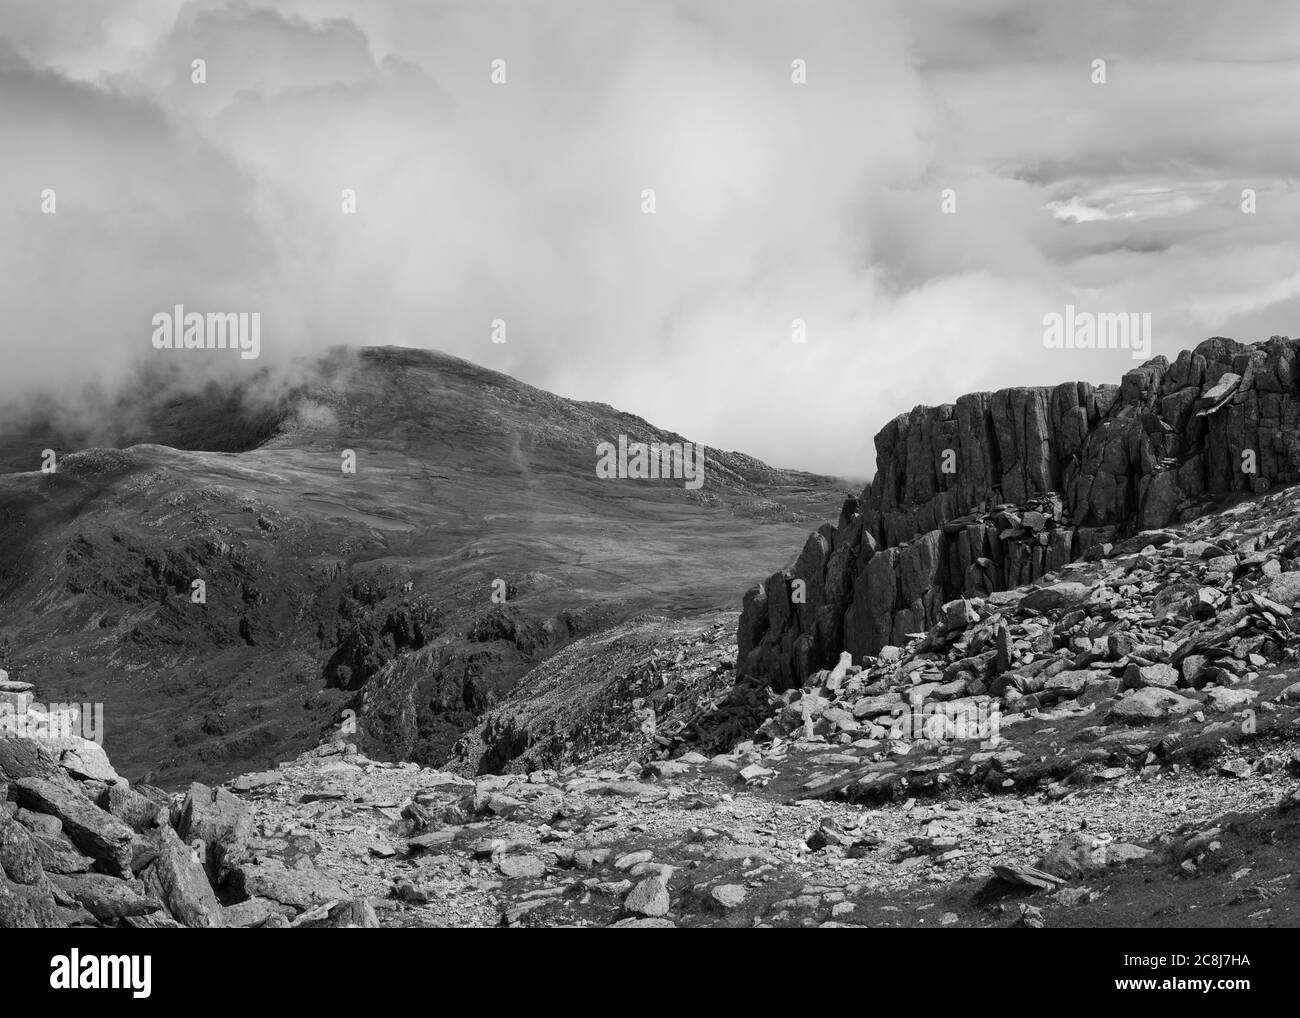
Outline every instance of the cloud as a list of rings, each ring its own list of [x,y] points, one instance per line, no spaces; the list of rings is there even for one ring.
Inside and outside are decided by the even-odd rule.
[[[1300,85],[1288,5],[1250,5],[1238,17],[1201,1],[1158,16],[1136,2],[1095,7],[1029,2],[650,4],[625,2],[408,4],[397,0],[149,3],[97,9],[65,34],[52,29],[61,0],[40,15],[0,2],[0,124],[17,154],[0,167],[0,235],[22,239],[0,249],[0,302],[15,311],[4,339],[3,389],[110,379],[148,351],[149,318],[163,307],[263,311],[263,356],[280,359],[341,342],[438,347],[572,397],[608,402],[711,445],[740,449],[775,463],[861,476],[873,469],[873,432],[912,404],[948,402],[964,391],[1083,378],[1111,382],[1133,365],[1125,353],[1044,350],[1041,317],[1068,304],[1154,313],[1157,353],[1172,354],[1214,332],[1252,340],[1280,330],[1295,306],[1298,201],[1290,185],[1300,150],[1283,97]],[[57,188],[58,215],[40,215],[39,193]],[[1108,60],[1108,84],[1090,83],[1091,60]],[[342,189],[356,190],[358,214],[340,214]],[[490,343],[492,320],[507,320],[508,343]],[[1255,216],[1239,207],[1244,187],[1260,195]],[[791,83],[792,60],[806,61],[807,84]],[[507,84],[490,82],[494,59],[506,60]],[[206,61],[207,84],[191,82],[192,60]],[[807,343],[792,343],[792,320],[807,322]],[[644,189],[655,190],[656,214],[641,213]],[[944,189],[956,192],[956,215],[941,210]]]

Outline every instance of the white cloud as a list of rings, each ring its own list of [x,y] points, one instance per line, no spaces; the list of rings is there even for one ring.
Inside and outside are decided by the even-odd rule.
[[[108,377],[147,342],[149,316],[174,302],[263,310],[267,356],[345,341],[439,347],[570,396],[609,402],[709,444],[739,448],[779,464],[862,475],[872,470],[874,430],[910,406],[1009,384],[1117,380],[1131,360],[1042,349],[1041,316],[1068,303],[1154,312],[1158,352],[1172,354],[1214,332],[1260,339],[1294,308],[1299,203],[1289,187],[1300,152],[1285,97],[1300,83],[1282,27],[1297,18],[1285,4],[1253,8],[1274,18],[1254,25],[1202,2],[1172,20],[1127,3],[1097,8],[1011,2],[755,4],[305,2],[153,4],[100,9],[68,33],[51,30],[62,0],[38,16],[0,1],[0,22],[15,51],[0,55],[0,125],[16,153],[1,168],[0,234],[23,239],[0,250],[0,303],[17,309],[5,340],[5,386]],[[60,214],[40,217],[34,196],[57,185]],[[491,59],[507,59],[509,84],[494,88],[487,73]],[[359,215],[339,215],[341,188],[358,190]],[[1089,61],[1108,59],[1109,84],[1089,83]],[[489,343],[491,319],[508,319],[510,343]],[[1258,189],[1259,214],[1241,214],[1241,188]],[[790,343],[791,318],[808,320],[808,344]],[[188,81],[193,58],[207,60],[208,85]],[[643,187],[656,189],[657,215],[639,213]],[[791,84],[790,61],[807,60],[808,84]],[[941,214],[941,189],[956,189],[958,214]]]

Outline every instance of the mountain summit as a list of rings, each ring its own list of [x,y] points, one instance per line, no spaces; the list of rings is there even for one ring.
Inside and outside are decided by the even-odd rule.
[[[597,477],[599,443],[682,443],[687,440],[608,406],[565,399],[458,359],[429,351],[385,347],[336,350],[284,381],[266,373],[240,385],[214,382],[195,392],[153,376],[113,403],[112,449],[92,426],[33,413],[0,446],[0,460],[13,471],[0,477],[0,663],[58,701],[105,702],[106,741],[119,768],[152,771],[156,782],[225,775],[286,758],[316,742],[323,728],[364,711],[370,716],[371,752],[439,760],[467,725],[530,667],[579,635],[649,610],[685,613],[727,607],[748,573],[789,545],[835,495],[832,479],[775,469],[742,454],[706,449],[704,487],[692,491],[678,481]]]

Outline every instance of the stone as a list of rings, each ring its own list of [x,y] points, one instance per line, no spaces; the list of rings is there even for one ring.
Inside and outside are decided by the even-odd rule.
[[[662,918],[641,917],[624,919],[612,924],[609,928],[649,928],[676,929],[676,924],[669,920]]]
[[[14,883],[30,886],[41,886],[45,878],[32,837],[23,827],[6,814],[0,814],[0,875]]]
[[[580,869],[588,870],[608,862],[612,854],[611,849],[580,849],[574,852],[573,859],[574,866]]]
[[[777,771],[755,764],[750,764],[740,770],[738,774],[739,779],[748,785],[764,783],[776,775]]]
[[[636,866],[651,861],[653,857],[653,852],[649,850],[641,850],[624,854],[615,860],[614,864],[614,868],[621,871],[629,870]]]
[[[965,598],[959,598],[944,605],[942,609],[944,622],[951,629],[963,629],[979,621],[979,616],[969,600]]]
[[[278,859],[255,855],[235,865],[228,880],[228,885],[234,893],[250,897],[255,896],[263,897],[300,911],[330,902],[348,899],[348,894],[336,879],[311,865],[298,869],[291,869]]]
[[[61,926],[51,886],[41,866],[33,838],[27,830],[5,813],[0,813],[0,929],[57,928]]]
[[[1146,860],[1153,854],[1149,850],[1133,844],[1105,841],[1085,831],[1077,831],[1060,840],[1039,864],[1041,869],[1066,879],[1071,879],[1097,872],[1111,866],[1118,866]]]
[[[32,683],[15,680],[11,679],[7,671],[0,669],[0,692],[21,693],[26,693],[34,691],[35,687]]]
[[[1147,860],[1154,855],[1151,851],[1136,845],[1125,843],[1111,843],[1106,846],[1105,855],[1106,866],[1118,866]]]
[[[1038,868],[1063,879],[1071,879],[1103,869],[1106,865],[1106,842],[1086,832],[1078,831],[1063,837],[1039,862]]]
[[[526,855],[502,857],[498,862],[498,867],[503,875],[510,879],[538,879],[546,874],[546,865],[542,860],[534,856]]]
[[[43,746],[61,767],[78,780],[95,780],[115,783],[120,779],[101,746],[90,740],[74,736],[42,739]]]
[[[1278,695],[1278,699],[1286,703],[1300,703],[1300,682],[1296,682],[1284,688]]]
[[[1074,699],[1082,695],[1089,685],[1097,676],[1094,672],[1087,670],[1067,670],[1058,673],[1049,678],[1043,688],[1043,692],[1061,699]]]
[[[157,825],[163,812],[159,804],[123,783],[119,782],[108,785],[98,801],[98,805],[112,816],[116,817],[137,833],[141,833]]]
[[[409,838],[406,843],[407,852],[412,853],[418,850],[428,850],[448,845],[456,839],[456,831],[447,829],[442,830],[431,831]]]
[[[649,917],[663,917],[669,910],[671,901],[667,884],[663,876],[656,874],[646,878],[635,886],[624,901],[624,908],[629,912]]]
[[[1173,689],[1178,683],[1180,677],[1178,671],[1169,665],[1161,663],[1141,666],[1134,664],[1129,664],[1125,671],[1124,682],[1126,688],[1139,690],[1149,687],[1157,687],[1165,689]]]
[[[1300,605],[1300,572],[1293,571],[1281,574],[1265,588],[1265,595],[1270,599],[1286,607],[1295,608]]]
[[[256,928],[261,926],[273,915],[283,918],[283,907],[266,899],[254,897],[234,904],[225,906],[222,911],[225,928]]]
[[[131,846],[133,831],[118,819],[100,809],[73,785],[40,777],[25,777],[16,782],[19,802],[30,809],[57,817],[61,822],[64,831],[81,852],[101,862],[112,875],[129,876],[132,855]]]
[[[196,841],[204,842],[203,862],[210,881],[215,887],[225,880],[234,862],[239,860],[245,853],[252,828],[252,817],[248,805],[232,793],[223,788],[211,788],[199,782],[193,782],[182,804],[176,829],[182,840],[191,845]]]
[[[1094,588],[1086,584],[1075,582],[1063,582],[1035,589],[1021,599],[1019,607],[1039,612],[1046,612],[1079,605],[1085,602],[1093,592]]]
[[[1206,689],[1206,702],[1216,710],[1222,712],[1236,710],[1253,702],[1259,695],[1258,690],[1217,686]]]
[[[355,898],[310,910],[291,923],[292,928],[379,928],[380,924],[374,907],[369,900],[362,898]]]
[[[62,833],[62,823],[58,818],[47,814],[35,813],[25,808],[20,807],[16,813],[16,819],[33,833],[51,836],[56,836]]]
[[[131,882],[97,873],[82,873],[69,875],[56,874],[49,877],[52,884],[74,900],[100,921],[109,922],[132,916],[141,916],[162,910],[163,904],[155,897],[141,893]]]
[[[261,771],[238,776],[229,783],[231,790],[238,793],[245,793],[272,788],[281,781],[281,775],[274,771]]]
[[[141,882],[146,891],[161,901],[174,919],[187,928],[224,928],[224,916],[202,865],[196,860],[190,847],[184,844],[169,825],[160,826],[153,836],[157,850],[154,858],[141,874]]]
[[[1148,687],[1130,692],[1115,702],[1107,715],[1107,719],[1127,724],[1141,724],[1165,719],[1197,709],[1200,705],[1198,701],[1157,686]]]
[[[70,788],[75,788],[67,774],[42,747],[39,740],[24,738],[10,738],[0,737],[0,778],[13,782],[29,777],[46,779]]]
[[[747,896],[747,892],[744,886],[735,884],[724,884],[713,887],[710,892],[710,899],[715,906],[725,911],[733,910],[743,904]]]
[[[853,704],[852,712],[855,718],[862,719],[868,719],[890,714],[894,709],[902,706],[902,701],[897,694],[890,693],[861,698]]]

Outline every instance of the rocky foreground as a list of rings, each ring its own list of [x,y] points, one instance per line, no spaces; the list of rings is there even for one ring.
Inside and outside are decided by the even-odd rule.
[[[630,663],[617,693],[563,730],[568,711],[539,710],[540,727],[529,729],[526,682],[510,723],[482,726],[495,767],[533,760],[514,773],[485,775],[369,760],[339,738],[274,769],[175,794],[129,784],[89,747],[37,738],[1,738],[0,926],[503,926],[1294,925],[1300,918],[1295,848],[1300,840],[1300,684],[1296,669],[1300,598],[1300,493],[1293,488],[1175,528],[1149,531],[1065,565],[1033,586],[947,602],[937,623],[905,643],[813,673],[802,686],[778,692],[749,679],[720,689],[731,650],[714,623],[653,663]],[[637,724],[605,724],[631,697]]]

